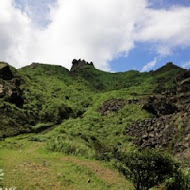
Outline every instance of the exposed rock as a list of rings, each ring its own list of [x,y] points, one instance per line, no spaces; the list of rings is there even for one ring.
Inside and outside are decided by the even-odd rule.
[[[16,76],[14,76],[8,64],[4,63],[0,63],[0,77],[2,81],[1,80],[0,89],[0,98],[4,98],[6,102],[14,103],[16,106],[21,107],[22,107],[23,103],[22,92],[20,88],[20,79]]]
[[[143,148],[149,147],[153,148],[158,147],[164,147],[168,146],[173,137],[176,133],[176,130],[173,124],[174,123],[173,116],[174,115],[171,115],[167,116],[163,116],[159,118],[155,118],[143,120],[144,121],[139,121],[135,123],[131,126],[126,129],[126,133],[131,136],[133,136],[135,137],[134,142],[135,144],[140,146]]]
[[[167,100],[165,96],[159,96],[154,95],[149,97],[148,98],[143,104],[142,102],[142,108],[149,112],[158,117],[163,115],[167,115],[172,114],[178,111],[177,107],[174,104]]]
[[[13,77],[13,75],[10,69],[10,68],[7,63],[1,62],[0,63],[0,78],[4,80],[11,80]]]
[[[93,63],[91,62],[89,63],[84,60],[79,59],[79,60],[74,59],[72,62],[73,66],[72,64],[71,72],[74,71],[78,70],[79,69],[84,68],[84,66],[92,66],[90,67],[95,68]]]
[[[33,62],[31,65],[31,66],[34,70],[37,66],[38,68],[39,63],[37,63]]]
[[[98,111],[101,115],[105,115],[103,116],[110,114],[108,113],[117,112],[125,106],[132,103],[137,103],[137,100],[133,100],[117,99],[110,99],[106,101],[99,107]]]
[[[23,102],[24,102],[22,95],[22,91],[20,90],[19,86],[13,86],[8,89],[8,93],[7,93],[9,97],[7,100],[10,101],[10,102],[15,104],[16,106],[21,107],[23,106]]]
[[[174,88],[163,91],[159,94],[155,94],[140,102],[142,108],[151,113],[155,115],[158,118],[151,118],[140,121],[134,123],[126,128],[126,134],[134,137],[133,143],[143,148],[149,147],[152,148],[163,148],[170,147],[175,155],[179,154],[180,159],[189,159],[188,156],[190,152],[190,128],[189,124],[190,108],[190,71],[181,71],[174,80],[175,84]]]

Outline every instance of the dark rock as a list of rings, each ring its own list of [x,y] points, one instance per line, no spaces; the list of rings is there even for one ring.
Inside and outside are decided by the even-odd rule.
[[[75,71],[82,69],[86,66],[92,66],[90,67],[95,68],[93,63],[91,62],[89,63],[84,60],[79,59],[79,60],[74,59],[72,62],[72,67],[70,71],[72,72]]]
[[[10,103],[12,103],[16,105],[18,107],[22,107],[24,101],[22,95],[22,91],[20,88],[21,80],[18,76],[14,76],[8,64],[6,63],[2,63],[1,61],[0,66],[0,77],[2,80],[0,86],[0,98],[4,98],[4,100]]]
[[[11,80],[13,77],[12,70],[11,72],[10,68],[7,63],[1,62],[0,63],[0,78],[2,78],[4,80]]]
[[[123,107],[129,104],[136,103],[137,101],[138,100],[133,100],[117,99],[110,99],[106,101],[99,107],[98,111],[101,115],[105,115],[104,116],[109,114],[110,113],[117,112],[123,108],[125,108]]]
[[[159,96],[153,95],[155,96],[151,96],[142,104],[142,108],[156,116],[159,116],[172,114],[178,111],[177,107],[172,103],[167,100],[165,96]]]
[[[159,118],[157,118],[147,119],[137,123],[134,123],[132,126],[128,127],[126,133],[131,136],[136,137],[136,141],[135,139],[134,142],[136,145],[139,145],[144,148],[147,147],[152,147],[150,148],[157,147],[164,147],[165,145],[169,145],[170,142],[173,136],[175,135],[176,131],[172,121],[172,115],[168,115],[170,116],[163,116]],[[164,123],[167,123],[166,128],[164,124]],[[165,127],[160,127],[160,125],[162,125]],[[159,126],[158,124],[159,122]],[[143,131],[142,129],[143,127]]]
[[[39,63],[37,63],[33,62],[31,65],[32,68],[34,69],[38,67]]]

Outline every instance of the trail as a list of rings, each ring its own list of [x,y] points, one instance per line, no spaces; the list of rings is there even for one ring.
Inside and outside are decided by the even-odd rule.
[[[113,184],[122,185],[121,183],[121,179],[125,180],[125,178],[120,174],[112,169],[107,168],[101,165],[100,164],[100,163],[96,161],[82,160],[76,158],[72,158],[64,157],[66,158],[61,158],[61,161],[66,162],[68,162],[83,166],[91,170],[101,179],[107,183],[111,185]],[[122,190],[122,186],[121,189]],[[131,187],[132,189],[132,186]]]

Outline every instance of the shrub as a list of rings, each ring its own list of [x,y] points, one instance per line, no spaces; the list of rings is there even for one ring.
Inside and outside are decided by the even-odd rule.
[[[110,161],[112,156],[112,152],[111,148],[107,145],[106,145],[97,139],[97,138],[93,136],[89,139],[93,142],[91,142],[92,144],[92,146],[95,151],[95,159],[100,160]]]
[[[116,151],[115,154],[116,161],[117,159],[116,165],[121,172],[123,173],[126,178],[132,181],[136,190],[147,190],[163,182],[173,176],[179,166],[175,163],[169,157],[161,155],[160,153],[150,150],[145,150],[140,152],[136,151],[137,152],[131,152],[128,154],[121,152]]]
[[[166,184],[166,189],[169,190],[189,190],[190,188],[190,172],[184,172],[180,169],[177,169],[179,170],[175,173],[174,177],[169,179]]]

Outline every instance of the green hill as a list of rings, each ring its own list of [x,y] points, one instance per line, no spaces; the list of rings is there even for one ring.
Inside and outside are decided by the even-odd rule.
[[[174,156],[176,160],[182,162],[185,170],[189,167],[190,153],[189,149],[190,145],[189,128],[190,120],[189,116],[190,110],[190,72],[174,65],[170,63],[155,71],[143,73],[136,71],[129,71],[121,73],[110,73],[95,69],[94,65],[81,60],[73,60],[73,66],[70,71],[60,66],[35,63],[29,66],[17,70],[4,63],[0,63],[0,112],[1,116],[0,125],[0,144],[1,148],[0,153],[1,157],[0,164],[11,177],[5,180],[5,185],[10,185],[10,179],[15,180],[14,184],[22,189],[26,189],[26,184],[16,175],[11,174],[10,171],[18,165],[25,163],[29,170],[33,171],[37,164],[41,168],[39,172],[48,169],[49,174],[46,178],[51,179],[55,186],[45,182],[40,178],[40,183],[45,184],[45,187],[51,189],[57,185],[58,189],[99,189],[126,189],[134,187],[122,178],[124,177],[118,177],[118,173],[113,171],[112,161],[116,150],[121,150],[127,153],[136,150],[140,150],[148,148],[153,150],[157,149],[166,153]],[[105,177],[108,171],[107,167],[112,168],[110,172],[117,176],[113,184],[107,183]],[[58,167],[66,167],[66,173],[72,172],[65,177],[65,181],[54,176],[59,174]],[[88,161],[85,159],[92,160],[100,160],[108,163],[109,166],[103,167],[97,165],[96,161]],[[97,177],[98,173],[94,168],[96,166],[103,172],[103,178]],[[18,170],[27,179],[32,178],[32,174]],[[72,157],[70,162],[61,164],[60,159],[70,159],[68,155]],[[41,166],[43,160],[51,163],[51,167]],[[88,186],[84,186],[85,180],[93,180]],[[30,189],[38,189],[38,184],[34,185],[30,184]],[[6,157],[15,154],[18,157],[14,159]],[[17,149],[24,154],[20,157],[16,151]],[[76,170],[81,172],[81,180],[79,174],[74,175]],[[8,162],[13,163],[7,166]],[[39,159],[39,164],[37,160],[37,156]],[[66,174],[60,173],[61,176]]]

